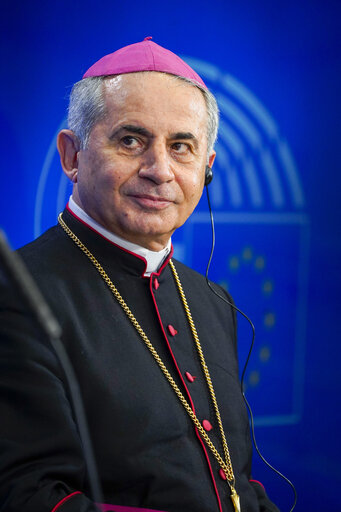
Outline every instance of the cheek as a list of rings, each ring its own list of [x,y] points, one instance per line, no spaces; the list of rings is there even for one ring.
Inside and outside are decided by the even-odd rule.
[[[203,183],[202,179],[197,179],[191,182],[186,188],[186,190],[183,189],[184,195],[184,200],[182,206],[182,211],[187,215],[191,214],[197,205],[201,197],[203,189]]]
[[[122,183],[124,179],[124,173],[120,171],[120,169],[111,161],[107,159],[103,158],[97,158],[93,163],[91,170],[91,175],[90,179],[95,185],[97,189],[100,189],[104,192],[111,192],[118,189]]]
[[[132,166],[131,162],[126,162],[123,158],[123,160],[110,154],[108,155],[104,154],[102,158],[97,161],[97,168],[101,175],[101,179],[103,182],[103,186],[107,188],[109,187],[111,191],[117,191],[127,183],[131,181],[136,178],[135,174],[135,166]]]
[[[203,188],[204,184],[204,177],[202,173],[203,172],[198,171],[198,172],[194,174],[188,182],[186,182],[186,189],[187,193],[186,195],[187,199],[196,200],[198,197],[198,201],[202,193]]]

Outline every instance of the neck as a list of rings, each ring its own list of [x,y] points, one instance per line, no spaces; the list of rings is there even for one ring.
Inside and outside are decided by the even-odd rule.
[[[67,206],[71,213],[100,234],[100,235],[124,249],[136,254],[146,260],[147,266],[144,276],[149,276],[151,273],[156,272],[171,251],[171,238],[164,248],[158,251],[154,251],[133,242],[127,240],[106,229],[84,211],[75,201],[71,195]]]

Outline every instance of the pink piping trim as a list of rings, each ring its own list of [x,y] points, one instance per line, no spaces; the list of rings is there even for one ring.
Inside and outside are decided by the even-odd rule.
[[[253,482],[254,482],[260,485],[264,490],[265,492],[265,488],[263,484],[259,481],[257,480],[251,479],[248,481]]]
[[[144,262],[145,266],[142,276],[145,272],[147,268],[147,263],[146,259],[139,255],[122,247],[115,243],[110,240],[80,218],[70,209],[68,204],[67,202],[66,208],[71,215],[73,216],[80,222],[88,228],[104,239],[111,244],[125,252],[129,254],[134,256]]]
[[[163,325],[153,292],[152,285],[152,279],[153,273],[150,279],[150,290],[159,321],[161,328],[174,363],[177,370],[180,378],[187,393],[193,412],[195,413],[195,409],[193,401],[188,389],[186,385],[174,355],[172,351],[166,334]],[[218,503],[219,508],[219,512],[223,512],[222,509],[220,497],[218,491],[210,461],[203,441],[196,427],[195,426],[195,431],[198,438],[202,446],[208,465],[216,495]]]
[[[75,495],[82,494],[80,491],[75,491],[77,492],[74,492],[65,497],[60,501],[57,504],[52,510],[51,512],[56,512],[58,508],[62,505],[72,497]]]

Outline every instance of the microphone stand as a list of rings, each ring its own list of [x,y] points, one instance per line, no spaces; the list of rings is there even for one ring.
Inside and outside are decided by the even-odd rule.
[[[69,388],[83,450],[93,501],[98,504],[103,503],[102,492],[90,436],[79,385],[73,368],[64,346],[61,341],[62,329],[33,279],[19,255],[11,250],[6,239],[4,232],[0,229],[0,261],[5,269],[12,282],[20,293],[29,309],[31,311],[49,340],[55,352],[64,371]]]

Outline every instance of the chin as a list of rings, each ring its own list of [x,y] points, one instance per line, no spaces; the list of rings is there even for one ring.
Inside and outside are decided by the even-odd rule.
[[[176,228],[174,227],[175,223],[169,220],[165,221],[164,219],[153,219],[147,218],[141,213],[133,222],[123,222],[122,227],[124,231],[129,232],[136,235],[155,236],[167,235],[167,233],[173,233]]]
[[[152,250],[160,250],[167,245],[169,239],[175,230],[176,229],[168,229],[166,228],[160,229],[160,226],[144,226],[138,225],[133,227],[131,226],[125,226],[122,231],[120,236],[132,242],[145,247],[148,247]],[[157,248],[153,248],[150,246],[158,246],[162,244],[162,247]]]

